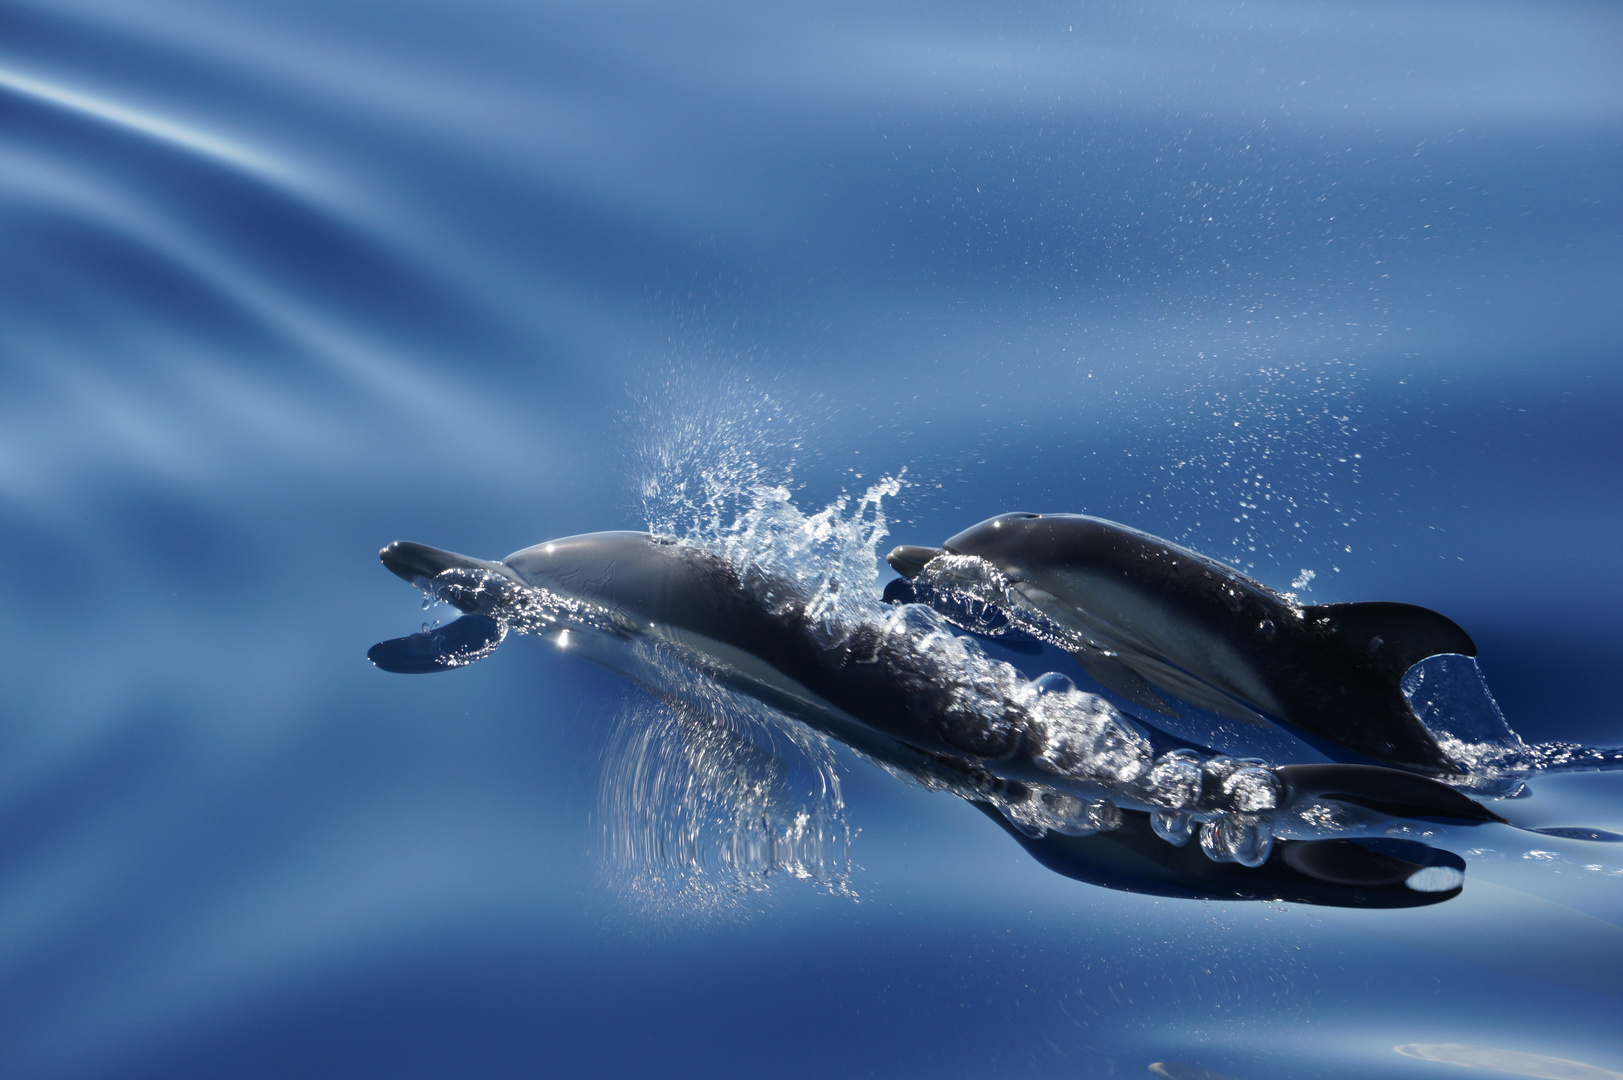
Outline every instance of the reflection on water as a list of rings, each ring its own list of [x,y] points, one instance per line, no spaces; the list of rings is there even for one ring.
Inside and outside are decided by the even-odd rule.
[[[1151,1075],[1169,1080],[1237,1080],[1237,1078],[1202,1068],[1196,1065],[1176,1062],[1156,1062],[1147,1067]]]
[[[1469,1068],[1548,1080],[1617,1080],[1623,1073],[1575,1061],[1522,1052],[1450,1043],[1442,1044],[1410,1044],[1393,1047],[1399,1054],[1424,1060],[1448,1063]]]
[[[1367,598],[1422,603],[1468,626],[1507,727],[1552,756],[1617,744],[1619,460],[1619,13],[1607,4],[1367,7],[1139,2],[1101,6],[646,4],[18,0],[0,20],[0,757],[0,1074],[35,1080],[309,1076],[753,1075],[1124,1076],[1174,1061],[1249,1079],[1446,1073],[1390,1048],[1445,1039],[1618,1065],[1616,1014],[1622,795],[1616,773],[1531,772],[1520,795],[1493,802],[1524,828],[1427,824],[1413,840],[1468,862],[1465,888],[1447,903],[1397,910],[1207,903],[1087,887],[1048,871],[977,809],[889,777],[843,748],[653,703],[571,654],[513,636],[475,665],[425,677],[386,678],[356,652],[424,617],[370,555],[396,535],[492,555],[531,539],[617,527],[676,533],[737,518],[679,462],[697,460],[742,483],[785,488],[808,522],[846,493],[845,523],[877,476],[908,471],[886,510],[900,540],[930,542],[1008,508],[1087,511],[1183,542],[1316,604]],[[1204,714],[1175,734],[1235,758],[1311,761],[1306,744]],[[1091,689],[1067,656],[982,645],[1057,700]],[[998,820],[1070,842],[1103,795]],[[603,847],[678,899],[642,906],[593,860]],[[1164,819],[1146,842],[1207,860],[1192,822]],[[876,605],[880,571],[867,547],[836,576]],[[676,881],[691,869],[729,900],[692,899]],[[473,657],[493,642],[473,623],[449,648]]]
[[[768,729],[749,713],[712,692],[702,707],[673,699],[628,703],[616,719],[602,775],[599,808],[608,883],[652,912],[688,914],[735,907],[743,894],[764,891],[780,874],[851,896],[853,830],[841,795],[838,768],[826,743],[804,727],[784,724]]]

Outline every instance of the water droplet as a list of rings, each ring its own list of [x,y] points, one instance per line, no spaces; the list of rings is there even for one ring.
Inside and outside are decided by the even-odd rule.
[[[1163,840],[1175,846],[1181,847],[1187,844],[1193,835],[1195,823],[1191,815],[1183,811],[1170,809],[1157,809],[1151,813],[1151,825],[1155,834]]]
[[[1033,681],[1033,685],[1039,694],[1066,693],[1075,691],[1076,687],[1073,681],[1065,675],[1054,672],[1044,674]]]
[[[1233,809],[1246,812],[1254,812],[1273,809],[1277,806],[1282,786],[1277,776],[1271,769],[1255,766],[1247,766],[1233,772],[1224,782],[1223,790],[1229,804]]]

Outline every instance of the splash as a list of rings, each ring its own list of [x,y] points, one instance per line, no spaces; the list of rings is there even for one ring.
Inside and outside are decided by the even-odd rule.
[[[637,396],[633,412],[623,417],[632,450],[630,483],[648,530],[656,535],[690,540],[715,539],[734,530],[756,501],[758,492],[783,490],[792,482],[804,437],[801,421],[777,395],[755,389],[747,375],[733,373],[707,374],[691,368],[672,368]]]
[[[904,476],[883,478],[856,496],[842,496],[813,514],[798,509],[785,485],[750,484],[743,492],[727,486],[740,473],[734,460],[681,489],[706,491],[705,506],[736,505],[739,511],[728,522],[708,514],[682,541],[711,550],[733,566],[746,586],[767,609],[804,621],[820,644],[830,648],[848,644],[862,634],[868,662],[883,661],[910,693],[928,702],[947,742],[973,757],[996,758],[1026,747],[1036,769],[1054,781],[1009,783],[952,770],[893,773],[928,787],[995,806],[1018,831],[1035,838],[1053,832],[1078,837],[1119,827],[1122,805],[1158,812],[1168,842],[1181,843],[1199,832],[1202,850],[1215,860],[1257,865],[1268,857],[1280,785],[1260,761],[1175,751],[1159,756],[1138,726],[1101,696],[1081,691],[1060,675],[1031,680],[1013,666],[988,656],[974,639],[954,634],[952,623],[927,605],[884,605],[877,585],[881,543],[889,533],[883,504],[902,489]],[[988,617],[1001,610],[1022,628],[1068,648],[1077,646],[1065,628],[1050,625],[983,560],[948,557],[932,561],[933,581]],[[1298,823],[1292,834],[1317,827]]]
[[[605,875],[625,895],[648,907],[689,912],[734,909],[786,877],[840,895],[852,896],[851,828],[832,747],[825,737],[801,723],[704,679],[658,648],[644,648],[644,671],[661,695],[626,706],[617,722],[599,789]],[[733,376],[692,401],[650,393],[640,403],[633,484],[649,532],[713,552],[738,570],[747,588],[771,611],[798,606],[821,640],[832,645],[879,609],[877,552],[889,529],[882,502],[902,490],[902,478],[884,478],[854,497],[845,494],[813,514],[801,512],[789,491],[800,441],[798,420],[776,399]],[[543,628],[558,611],[554,602],[533,603],[531,624]]]
[[[728,527],[686,538],[692,543],[713,550],[741,572],[745,584],[770,610],[781,614],[797,606],[821,643],[830,646],[843,642],[857,626],[873,621],[886,611],[878,588],[880,544],[890,532],[882,503],[900,492],[904,479],[900,476],[880,479],[855,498],[843,494],[817,513],[804,514],[793,502],[787,486],[756,486],[749,489],[749,504]]]
[[[785,444],[779,406],[763,395],[743,409],[735,399],[655,428],[640,454],[637,488],[650,531],[710,551],[732,566],[744,587],[768,610],[803,622],[824,648],[846,647],[860,637],[866,662],[883,661],[911,693],[928,702],[947,742],[976,757],[996,756],[1027,745],[1037,769],[1054,777],[1054,783],[1009,783],[956,770],[889,770],[913,782],[995,806],[1015,828],[1028,835],[1087,835],[1120,825],[1118,802],[1185,814],[1187,833],[1204,827],[1192,814],[1226,807],[1220,776],[1214,793],[1203,790],[1201,764],[1195,765],[1193,791],[1178,762],[1157,761],[1148,739],[1107,701],[1052,679],[1032,681],[1010,665],[988,657],[976,641],[956,634],[948,621],[923,605],[886,605],[879,596],[880,549],[890,530],[884,506],[906,485],[905,469],[808,513],[795,503],[790,486],[792,467],[772,463]],[[665,671],[663,685],[681,684],[677,721],[638,714],[647,731],[621,736],[603,784],[605,807],[618,806],[609,849],[619,879],[643,894],[696,897],[724,878],[733,891],[747,892],[771,878],[757,867],[741,876],[718,874],[719,852],[743,850],[757,818],[718,812],[719,806],[750,805],[761,777],[784,763],[783,753],[832,779],[803,725],[755,702],[718,701],[713,688]],[[694,749],[734,745],[738,737],[762,751],[762,735],[779,736],[764,759],[728,752],[715,760],[759,762],[753,779],[721,767],[696,767]],[[1271,842],[1254,819],[1227,826],[1240,840],[1206,848],[1224,862]],[[844,822],[844,809],[819,793],[800,814],[807,820]],[[826,883],[845,880],[814,857],[801,865],[824,867],[795,875]],[[674,775],[707,778],[676,784]],[[986,604],[1009,601],[1005,590]],[[786,835],[780,815],[774,834]]]
[[[1401,689],[1415,712],[1462,775],[1455,785],[1492,795],[1515,795],[1526,777],[1543,773],[1612,770],[1623,768],[1623,748],[1589,747],[1573,743],[1527,743],[1511,728],[1490,691],[1475,658],[1454,654],[1444,654],[1420,660],[1404,676]]]

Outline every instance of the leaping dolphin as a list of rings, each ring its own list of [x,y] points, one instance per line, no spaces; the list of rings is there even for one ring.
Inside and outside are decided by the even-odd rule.
[[[904,546],[891,551],[887,561],[904,577],[928,582],[941,555],[974,557],[992,565],[1006,580],[1016,605],[1029,606],[1058,627],[1080,665],[1103,686],[1155,712],[1173,712],[1153,688],[1220,714],[1250,719],[1274,717],[1379,762],[1435,776],[1458,771],[1402,694],[1401,680],[1415,662],[1439,654],[1477,655],[1467,632],[1438,612],[1403,603],[1346,603],[1303,606],[1216,560],[1124,525],[1087,515],[1014,513],[989,519],[948,539],[939,549]]]
[[[450,626],[380,643],[367,654],[383,670],[416,674],[463,666],[494,651],[510,626],[537,632],[659,689],[638,649],[666,650],[690,671],[752,697],[890,767],[994,811],[1041,862],[1071,876],[1114,887],[1171,895],[1384,907],[1438,902],[1458,893],[1460,876],[1447,853],[1397,860],[1347,839],[1328,840],[1302,825],[1328,805],[1341,820],[1369,820],[1368,815],[1452,818],[1467,823],[1501,820],[1472,799],[1438,782],[1380,767],[1250,764],[1161,737],[1063,680],[1031,683],[953,635],[936,615],[917,606],[831,614],[789,581],[757,568],[740,568],[704,548],[632,531],[570,537],[525,548],[499,561],[477,559],[418,544],[394,542],[379,554],[390,571],[466,613]],[[1198,829],[1202,840],[1185,855],[1170,856]]]

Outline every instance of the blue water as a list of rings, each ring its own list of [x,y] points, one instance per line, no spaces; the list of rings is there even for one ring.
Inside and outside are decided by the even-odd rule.
[[[648,525],[670,487],[703,475],[784,485],[807,513],[897,475],[887,542],[928,544],[1008,510],[1092,512],[1189,545],[1314,602],[1395,599],[1442,610],[1470,632],[1504,716],[1527,740],[1623,744],[1617,689],[1623,378],[1623,15],[1611,4],[644,5],[57,2],[0,7],[0,610],[0,1075],[18,1078],[684,1076],[1146,1076],[1155,1061],[1244,1078],[1463,1076],[1451,1044],[1623,1069],[1623,848],[1482,825],[1459,899],[1400,913],[1161,900],[1095,889],[1047,872],[972,808],[835,751],[850,839],[850,875],[647,883],[604,836],[637,839],[607,813],[648,701],[608,672],[526,637],[465,671],[395,678],[366,664],[366,647],[436,618],[375,557],[399,537],[493,558],[551,536]],[[1623,775],[1537,777],[1513,808],[1518,824],[1623,829]],[[644,806],[650,836],[681,808]]]

